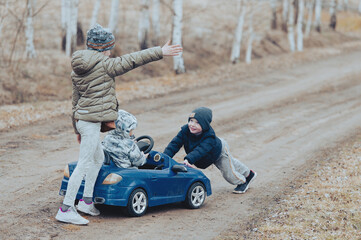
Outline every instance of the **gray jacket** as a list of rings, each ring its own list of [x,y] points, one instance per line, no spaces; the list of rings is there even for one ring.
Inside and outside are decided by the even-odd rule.
[[[155,47],[114,58],[110,58],[97,51],[91,50],[81,50],[77,51],[73,54],[71,64],[73,69],[71,76],[73,86],[72,107],[73,113],[72,118],[75,132],[78,133],[75,126],[75,120],[82,120],[92,122],[106,122],[115,121],[117,118],[118,103],[116,97],[114,78],[127,72],[137,67],[153,61],[159,60],[163,58],[161,47]]]
[[[121,168],[126,168],[137,167],[145,164],[146,160],[145,156],[140,150],[135,142],[130,135],[130,131],[135,129],[137,126],[137,121],[135,117],[131,114],[123,110],[118,110],[118,117],[115,122],[116,128],[108,133],[105,137],[102,143],[103,148],[107,156],[108,154],[115,164],[117,166]]]

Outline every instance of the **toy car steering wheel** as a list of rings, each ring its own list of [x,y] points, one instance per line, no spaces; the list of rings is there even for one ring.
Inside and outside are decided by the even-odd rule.
[[[143,153],[145,154],[149,153],[152,149],[154,144],[154,140],[149,136],[148,135],[144,135],[135,139],[140,150],[141,151],[145,152]],[[149,143],[145,141],[140,141],[144,139],[146,139],[150,142]]]

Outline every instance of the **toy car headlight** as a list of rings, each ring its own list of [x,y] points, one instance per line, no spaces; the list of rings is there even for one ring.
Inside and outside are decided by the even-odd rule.
[[[65,177],[69,178],[70,176],[69,168],[68,164],[67,164],[64,169],[64,177]]]
[[[122,179],[123,178],[119,175],[114,173],[112,173],[108,175],[104,180],[102,184],[106,185],[115,184],[121,181]]]

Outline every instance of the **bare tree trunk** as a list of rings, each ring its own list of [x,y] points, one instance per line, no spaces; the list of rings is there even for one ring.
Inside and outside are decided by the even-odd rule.
[[[173,0],[173,9],[174,13],[173,20],[173,29],[172,40],[172,44],[181,45],[182,47],[182,28],[183,8],[183,0]],[[183,53],[182,53],[177,56],[174,56],[173,59],[174,65],[174,69],[176,74],[181,74],[186,72],[185,65],[184,67]]]
[[[290,51],[293,52],[295,51],[295,47],[294,30],[294,5],[292,4],[292,0],[289,0],[289,8],[288,13],[289,11],[288,18],[288,22],[287,26],[288,28],[287,30],[288,34],[288,38],[290,46]]]
[[[150,26],[149,17],[149,0],[141,0],[141,7],[139,24],[138,33],[138,42],[141,50],[142,49],[147,49],[148,47],[148,34]]]
[[[270,0],[270,3],[272,11],[271,29],[277,29],[277,1],[275,0]]]
[[[316,0],[315,9],[315,23],[316,31],[320,33],[321,31],[321,18],[322,4],[322,0]]]
[[[303,18],[304,4],[304,0],[298,0],[298,11],[297,28],[297,50],[299,51],[303,51]]]
[[[67,12],[68,16],[66,36],[66,56],[70,56],[72,52],[76,49],[77,37],[76,39],[77,31],[77,26],[78,10],[79,0],[67,0]]]
[[[244,1],[240,0],[241,1],[241,5],[240,9],[239,14],[237,25],[235,32],[234,38],[231,55],[231,62],[235,64],[235,63],[239,62],[240,56],[241,45],[243,32],[244,18],[246,13],[246,9],[245,4],[247,0]]]
[[[330,22],[329,26],[334,30],[335,30],[337,21],[336,14],[336,0],[331,0],[330,5],[330,10],[329,10],[331,18],[330,16]]]
[[[359,13],[361,13],[361,0],[360,0],[358,8]]]
[[[89,29],[91,29],[97,22],[98,15],[101,4],[101,0],[96,0],[96,2],[95,2],[92,14],[92,17],[90,23]]]
[[[160,29],[160,20],[159,16],[160,8],[160,1],[158,0],[153,0],[152,7],[152,31],[153,29],[152,38],[152,44],[155,46],[159,45]]]
[[[288,16],[288,7],[289,1],[287,0],[283,0],[282,9],[282,30],[285,32],[287,32],[287,28]]]
[[[254,36],[253,29],[253,17],[254,13],[253,8],[253,0],[250,0],[250,7],[249,18],[248,35],[248,39],[246,55],[245,61],[247,64],[251,63],[252,52],[253,36]]]
[[[314,0],[308,0],[307,5],[308,16],[307,21],[305,32],[305,37],[309,37],[311,29],[313,14],[314,4]]]
[[[31,59],[36,57],[36,53],[34,45],[34,37],[33,20],[32,22],[33,14],[33,0],[27,0],[27,16],[25,26],[26,47],[26,54],[27,58]]]
[[[112,0],[111,9],[111,11],[109,19],[108,27],[112,33],[115,33],[116,28],[118,19],[118,12],[119,4],[119,0]]]
[[[3,24],[4,21],[8,14],[8,0],[6,0],[4,4],[4,7],[1,7],[0,10],[0,39],[1,39]]]
[[[68,14],[68,9],[69,11],[68,4],[68,0],[61,0],[61,26],[63,31],[66,31],[67,29],[67,23],[69,15]]]

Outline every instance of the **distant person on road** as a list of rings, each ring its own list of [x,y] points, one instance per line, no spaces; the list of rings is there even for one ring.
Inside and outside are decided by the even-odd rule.
[[[116,128],[108,132],[103,141],[102,144],[104,150],[105,158],[113,161],[117,167],[122,168],[136,168],[145,164],[148,154],[144,154],[139,148],[134,139],[134,135],[133,133],[137,126],[137,120],[135,116],[123,110],[118,110],[118,117],[115,123]]]
[[[98,24],[87,32],[86,50],[81,50],[77,51],[73,54],[71,62],[72,70],[71,76],[73,88],[72,111],[72,117],[74,129],[80,146],[79,159],[76,167],[69,180],[65,197],[62,205],[58,211],[56,219],[62,222],[77,224],[88,224],[88,220],[79,215],[74,205],[75,199],[83,178],[86,181],[82,198],[76,208],[81,212],[95,216],[100,214],[99,210],[95,208],[93,201],[93,190],[96,179],[104,159],[104,155],[100,141],[100,133],[115,128],[115,121],[118,116],[118,103],[115,91],[115,77],[123,74],[137,67],[153,61],[159,60],[166,56],[177,56],[183,49],[178,45],[170,45],[170,41],[162,47],[156,47],[110,59],[110,50],[115,46],[115,39],[112,33]]]
[[[199,168],[204,169],[213,164],[221,171],[225,180],[234,185],[237,185],[233,192],[237,194],[245,193],[249,187],[251,182],[255,179],[257,175],[254,171],[249,169],[247,166],[231,155],[227,142],[223,139],[217,137],[213,129],[210,124],[212,120],[212,110],[205,107],[199,107],[192,111],[188,118],[188,123],[182,126],[181,129],[165,149],[163,152],[172,158],[180,149],[183,146],[187,155],[184,158],[183,162],[186,166],[193,167],[192,164]]]

